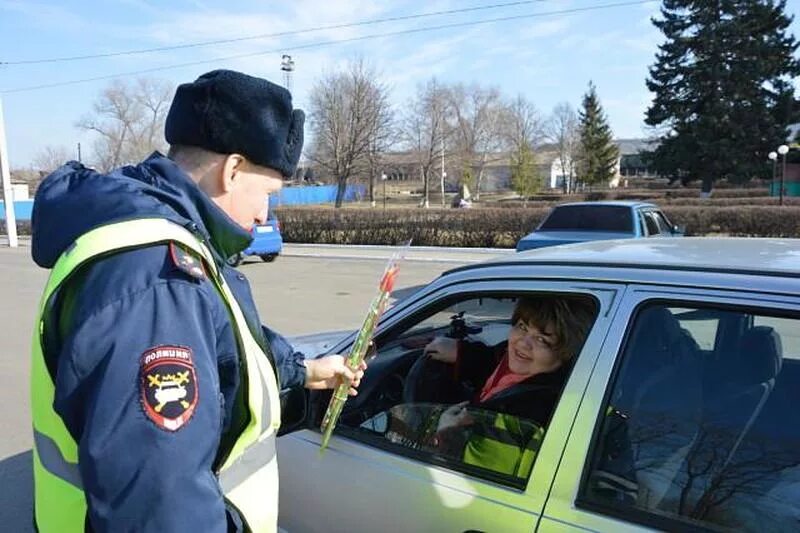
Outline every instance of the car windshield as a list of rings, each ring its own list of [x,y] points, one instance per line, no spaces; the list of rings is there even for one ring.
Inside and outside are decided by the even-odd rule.
[[[624,206],[613,206],[573,205],[556,207],[538,229],[546,231],[567,231],[571,230],[590,231],[623,232],[633,232],[633,227],[631,213],[631,209]]]

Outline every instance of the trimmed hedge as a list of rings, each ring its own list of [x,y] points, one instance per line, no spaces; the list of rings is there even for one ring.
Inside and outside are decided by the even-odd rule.
[[[16,224],[17,226],[17,235],[31,235],[31,222],[28,220],[17,220]],[[0,235],[8,235],[6,222],[4,219],[0,221]]]
[[[277,209],[285,242],[344,244],[396,244],[411,238],[417,246],[488,247],[514,247],[519,239],[534,229],[549,211],[549,207],[520,208],[440,209],[340,209],[284,208]],[[662,208],[673,223],[686,226],[688,236],[715,235],[771,237],[800,237],[800,206],[785,206],[781,208],[762,206],[728,207],[667,205]]]
[[[739,198],[735,197],[706,199],[694,197],[682,198],[661,198],[657,197],[647,198],[637,197],[617,198],[614,200],[635,200],[655,203],[662,207],[672,205],[714,207],[741,206],[763,206],[768,205],[779,206],[779,197],[764,196]],[[525,207],[524,202],[517,200],[510,200],[487,205],[485,207],[519,208]],[[551,201],[529,201],[526,206],[531,207],[553,206],[572,201],[584,201],[582,200],[555,200]],[[792,206],[800,206],[800,197],[784,197],[783,205]],[[481,204],[474,204],[474,207],[481,207]]]
[[[417,246],[500,247],[513,248],[521,237],[533,230],[550,211],[550,206],[524,208],[438,209],[373,209],[363,208],[326,209],[303,207],[282,207],[277,209],[285,242],[344,244],[397,244],[411,238]],[[800,199],[792,198],[791,204],[779,208],[775,205],[719,206],[715,204],[688,205],[684,202],[662,205],[662,209],[672,222],[686,227],[686,236],[720,235],[758,237],[800,238]],[[18,221],[18,234],[30,235],[30,222]],[[5,233],[4,222],[0,222],[0,232]]]
[[[740,198],[718,198],[712,199],[692,198],[670,199],[664,199],[657,202],[659,206],[664,207],[671,205],[712,207],[749,206],[779,206],[779,198],[766,196],[764,197]],[[783,202],[785,206],[800,206],[800,198],[794,197],[784,197]]]
[[[669,206],[663,206],[662,209],[672,222],[686,227],[688,236],[716,235],[721,234],[729,236],[795,238],[800,237],[800,206],[769,207],[765,206],[719,207]]]
[[[549,211],[550,207],[525,209],[431,209],[425,210],[416,208],[383,210],[379,209],[340,209],[336,210],[305,208],[278,208],[277,212],[285,242],[344,244],[397,244],[412,238],[415,245],[422,246],[483,247],[514,247],[520,236],[530,232]]]
[[[777,197],[770,197],[768,188],[738,189],[715,189],[711,198],[701,198],[698,189],[646,189],[638,188],[636,189],[621,189],[603,190],[565,195],[558,193],[541,193],[528,197],[527,205],[552,205],[569,202],[626,200],[645,201],[659,203],[666,203],[676,200],[684,200],[701,205],[716,204],[735,199],[743,204],[755,204],[777,202]],[[522,200],[512,199],[487,204],[493,207],[521,207],[525,205]],[[784,198],[784,202],[788,204],[792,200],[800,200],[793,198]],[[480,207],[482,202],[477,202],[473,207]]]

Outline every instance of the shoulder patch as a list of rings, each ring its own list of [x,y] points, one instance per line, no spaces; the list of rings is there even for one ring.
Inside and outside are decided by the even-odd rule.
[[[187,250],[180,244],[173,241],[169,243],[170,255],[175,266],[180,270],[192,277],[198,279],[202,279],[206,278],[206,272],[202,260],[192,252]]]
[[[195,369],[192,358],[192,351],[188,347],[168,345],[161,345],[147,349],[140,357],[140,376],[141,401],[146,416],[160,428],[172,432],[179,430],[191,419],[198,402],[198,389]]]

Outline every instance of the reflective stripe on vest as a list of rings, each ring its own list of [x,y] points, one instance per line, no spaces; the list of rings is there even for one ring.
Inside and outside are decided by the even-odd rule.
[[[491,413],[492,420],[488,420],[483,423],[476,424],[466,446],[463,459],[465,463],[500,473],[524,479],[530,474],[544,435],[544,430],[534,422],[523,421],[512,415],[497,413]]]
[[[227,499],[235,505],[253,531],[273,531],[277,528],[278,482],[275,440],[280,421],[279,390],[274,370],[250,331],[240,307],[216,265],[209,249],[186,229],[163,219],[141,219],[102,226],[81,236],[59,259],[53,268],[41,300],[32,345],[31,390],[34,439],[35,520],[39,531],[83,531],[87,507],[78,466],[78,452],[77,445],[54,408],[55,388],[45,362],[42,339],[45,312],[53,295],[69,276],[79,268],[103,254],[162,243],[177,242],[194,251],[203,259],[211,279],[229,310],[240,349],[240,360],[247,370],[249,423],[239,436],[219,472],[220,485]]]

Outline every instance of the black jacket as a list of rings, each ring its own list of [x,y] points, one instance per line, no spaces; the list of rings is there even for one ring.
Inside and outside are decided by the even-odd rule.
[[[479,402],[480,391],[507,352],[507,341],[492,347],[476,342],[462,341],[459,344],[458,358],[454,369],[456,379],[466,386],[472,396],[469,403],[483,409],[512,415],[534,421],[542,427],[547,427],[572,365],[563,365],[554,372],[536,375],[494,395],[483,402]]]
[[[479,395],[484,385],[506,353],[507,341],[492,347],[477,342],[459,341],[457,362],[454,368],[456,380],[465,385],[471,397],[470,405],[494,412],[508,414],[535,422],[543,429],[547,428],[571,369],[572,364],[565,364],[554,372],[536,375],[494,395],[483,402],[479,402]],[[601,444],[593,457],[592,467],[586,491],[595,498],[631,505],[637,500],[638,486],[626,416],[613,407],[606,411],[599,440]],[[460,442],[459,447],[465,446],[467,442]]]

